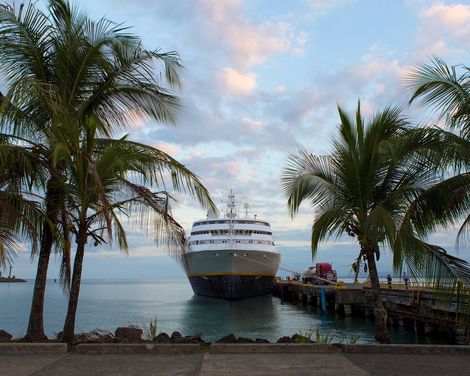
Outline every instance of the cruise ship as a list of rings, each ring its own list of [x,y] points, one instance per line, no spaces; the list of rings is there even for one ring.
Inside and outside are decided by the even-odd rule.
[[[206,219],[195,221],[192,227],[187,250],[184,256],[184,265],[194,293],[198,295],[228,299],[237,299],[267,294],[272,291],[272,285],[280,263],[280,254],[276,251],[273,234],[269,222],[255,217],[249,219],[247,207],[245,203],[245,215],[242,219],[237,213],[235,200],[235,196],[231,190],[228,196],[227,209],[223,218],[212,215],[208,215]]]

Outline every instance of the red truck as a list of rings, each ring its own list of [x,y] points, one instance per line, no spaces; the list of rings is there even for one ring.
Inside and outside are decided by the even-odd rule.
[[[327,284],[331,282],[333,283],[337,283],[337,277],[336,270],[333,270],[332,264],[328,263],[317,263],[316,265],[308,268],[304,273],[303,280],[302,278],[303,283],[323,284]]]

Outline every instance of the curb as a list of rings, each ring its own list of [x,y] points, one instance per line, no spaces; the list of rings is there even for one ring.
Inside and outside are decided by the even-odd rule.
[[[30,354],[34,353],[47,354],[63,354],[67,353],[67,345],[64,343],[0,343],[0,354]]]
[[[470,346],[466,345],[408,345],[392,344],[388,345],[372,344],[357,344],[353,345],[343,344],[293,344],[289,343],[283,344],[226,344],[216,343],[207,348],[209,352],[214,354],[287,353],[309,353],[390,354],[447,354],[470,355]],[[96,343],[98,344],[78,344],[74,352],[84,354],[190,354],[203,352],[198,344],[155,344],[149,343],[117,344]],[[67,345],[63,343],[0,343],[0,354],[67,354]]]
[[[412,345],[390,344],[385,345],[373,344],[359,344],[355,345],[341,345],[343,353],[373,353],[396,354],[470,354],[470,346],[466,345]]]
[[[211,353],[353,353],[374,354],[378,353],[389,354],[470,354],[470,346],[452,345],[405,345],[393,344],[389,345],[371,344],[356,345],[334,344],[212,344],[209,351]]]
[[[135,344],[80,344],[76,346],[75,352],[83,354],[139,354],[144,353],[169,354],[182,354],[195,353],[199,352],[199,344],[151,344],[137,343]]]
[[[287,343],[283,344],[220,344],[216,343],[211,345],[209,351],[211,353],[337,353],[342,351],[341,345],[331,344],[291,344]]]

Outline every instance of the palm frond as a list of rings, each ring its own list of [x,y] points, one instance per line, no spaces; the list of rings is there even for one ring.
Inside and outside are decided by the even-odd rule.
[[[418,65],[412,69],[405,81],[405,89],[411,96],[410,103],[418,101],[423,105],[431,108],[439,112],[441,117],[445,117],[452,128],[460,128],[462,136],[468,139],[470,135],[470,90],[469,92],[470,76],[467,68],[463,73],[459,75],[456,66],[449,66],[441,58],[435,58],[428,64],[424,64]]]
[[[284,193],[288,200],[288,206],[291,216],[294,216],[298,211],[301,204],[304,200],[311,200],[313,205],[319,204],[331,198],[335,185],[335,179],[330,165],[331,161],[329,157],[323,156],[316,156],[308,152],[304,149],[300,149],[297,155],[290,155],[288,159],[287,166],[284,170],[281,179]]]

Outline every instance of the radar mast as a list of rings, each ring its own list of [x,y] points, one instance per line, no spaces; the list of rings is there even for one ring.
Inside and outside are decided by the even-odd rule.
[[[228,199],[226,213],[226,217],[231,219],[236,218],[237,214],[235,200],[235,195],[232,190],[231,189],[228,195]]]

